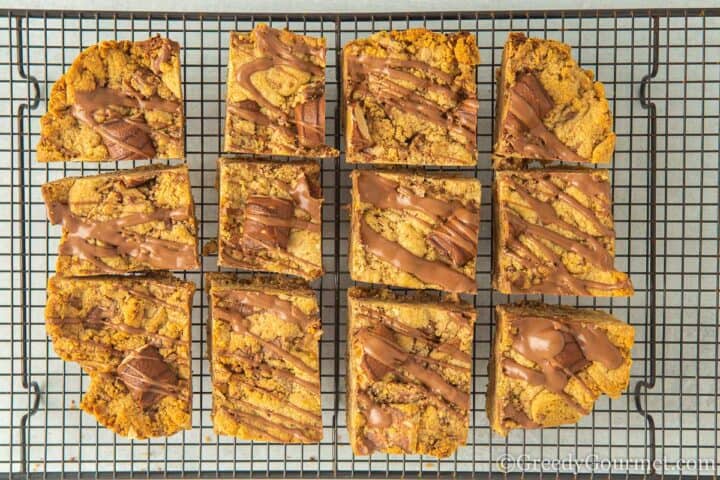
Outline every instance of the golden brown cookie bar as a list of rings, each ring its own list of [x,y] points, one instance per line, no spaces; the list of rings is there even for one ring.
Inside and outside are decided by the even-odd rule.
[[[493,277],[493,286],[502,293],[601,296],[629,296],[633,294],[633,287],[627,274],[617,271],[614,266],[615,240],[609,179],[607,170],[561,169],[502,171],[496,172],[494,187],[495,229],[495,257]]]
[[[477,161],[477,122],[478,102],[476,97],[475,68],[479,61],[479,53],[473,36],[465,32],[448,35],[432,32],[422,28],[403,31],[379,32],[367,38],[352,41],[343,48],[343,79],[346,158],[349,163],[409,164],[418,165],[475,165]]]
[[[153,270],[186,270],[198,268],[196,223],[187,165],[170,167],[150,166],[87,177],[68,177],[42,185],[42,193],[51,223],[62,225],[63,229],[56,269],[59,275],[80,276]]]
[[[322,200],[320,182],[320,165],[316,162],[284,162],[241,160],[222,158],[218,160],[219,182],[219,220],[218,265],[257,271],[267,271],[297,275],[309,280],[322,276],[321,237]]]
[[[38,160],[42,162],[75,160],[80,161],[94,161],[166,158],[184,159],[184,120],[178,43],[158,36],[141,42],[121,41],[104,41],[88,48],[79,55],[68,70],[54,85],[50,95],[47,113],[41,118],[41,138],[37,148]]]
[[[212,418],[216,433],[251,440],[285,443],[317,443],[323,438],[321,408],[318,341],[321,336],[319,310],[315,294],[301,280],[278,277],[257,277],[251,280],[242,280],[231,274],[212,273],[207,275],[210,315],[208,326],[213,394]]]
[[[496,168],[516,168],[524,165],[530,160],[604,163],[610,162],[616,138],[612,130],[612,120],[603,85],[599,82],[595,82],[591,71],[581,69],[572,57],[570,47],[557,41],[528,38],[521,33],[510,33],[504,49],[503,60],[498,77],[496,136],[494,164]]]
[[[541,428],[575,423],[591,412],[595,401],[602,393],[618,398],[628,386],[632,360],[630,354],[634,340],[634,328],[604,312],[530,302],[513,305],[500,305],[496,307],[496,331],[489,373],[487,412],[491,427],[497,433],[504,436],[514,428]]]
[[[63,360],[77,362],[91,378],[90,387],[83,397],[80,407],[96,418],[100,424],[121,435],[139,439],[169,435],[191,427],[191,304],[195,287],[193,283],[180,281],[168,274],[155,274],[147,276],[121,277],[101,276],[85,278],[51,277],[48,283],[48,296],[45,314],[47,332],[52,340],[55,351]]]
[[[432,289],[475,294],[476,290],[475,274],[478,240],[481,187],[477,179],[445,176],[423,176],[415,174],[364,170],[357,170],[352,173],[352,203],[349,269],[353,280],[411,288]]]
[[[286,30],[279,30],[260,23],[250,34],[231,32],[227,87],[228,87],[225,133],[225,151],[232,152],[310,157],[333,157],[338,155],[338,150],[324,144],[325,138],[325,66],[326,44],[325,39],[298,35]]]
[[[348,332],[348,425],[351,446],[356,455],[367,455],[374,452],[422,454],[444,457],[451,455],[459,445],[466,444],[471,383],[473,331],[476,314],[470,305],[454,301],[442,301],[428,293],[418,293],[413,297],[402,297],[384,289],[351,288],[348,292],[349,317]]]

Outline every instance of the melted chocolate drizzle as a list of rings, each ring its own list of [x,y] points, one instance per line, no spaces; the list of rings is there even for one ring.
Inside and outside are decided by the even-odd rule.
[[[508,111],[500,132],[513,151],[523,157],[544,160],[559,160],[577,162],[585,162],[586,160],[560,141],[555,134],[546,127],[542,120],[554,107],[553,101],[536,76],[532,73],[523,73],[518,76],[514,85],[508,89],[507,103]]]
[[[512,191],[520,196],[525,205],[508,202],[508,206],[518,209],[531,209],[537,220],[533,223],[519,215],[513,208],[506,208],[510,234],[504,251],[529,271],[547,271],[546,275],[538,275],[543,281],[538,284],[525,285],[525,275],[518,275],[512,285],[519,291],[550,294],[564,292],[580,295],[592,295],[591,290],[611,291],[630,287],[628,278],[619,279],[614,285],[580,278],[569,271],[560,257],[547,243],[556,245],[567,251],[575,253],[599,270],[614,271],[614,257],[602,241],[603,237],[611,241],[615,238],[613,229],[603,223],[594,211],[586,207],[551,181],[550,177],[562,179],[567,185],[605,201],[609,200],[609,184],[598,181],[591,174],[577,173],[541,174],[535,178],[537,190],[546,192],[553,201],[564,203],[570,210],[580,212],[598,233],[589,233],[564,220],[549,201],[542,200],[533,195],[526,185],[518,181],[514,174],[505,174],[502,181],[507,183]],[[532,243],[543,256],[535,254],[525,243]],[[569,233],[562,234],[558,230]]]
[[[428,242],[447,257],[455,267],[461,267],[475,258],[477,251],[477,240],[479,225],[479,212],[456,201],[448,201],[426,196],[421,196],[401,187],[399,183],[370,171],[358,171],[356,176],[357,190],[361,202],[373,204],[376,208],[418,211],[433,219],[435,227],[428,237]],[[466,279],[461,291],[468,292],[474,291],[475,287],[470,279],[438,262],[425,260],[411,253],[396,243],[385,239],[373,230],[361,218],[361,236],[368,239],[372,244],[365,243],[368,250],[380,252],[379,257],[391,263],[400,269],[412,273],[425,282],[446,286],[450,283],[457,282],[458,274]],[[385,248],[389,243],[396,247]],[[434,264],[434,268],[427,267]]]
[[[290,301],[281,299],[279,296],[258,291],[240,290],[222,290],[215,293],[216,298],[225,302],[230,306],[238,308],[243,317],[264,311],[270,311],[283,321],[295,324],[303,331],[310,325],[319,321],[316,316],[306,314]],[[247,307],[249,311],[242,311],[242,307]]]
[[[193,245],[147,236],[126,229],[150,222],[161,221],[169,223],[190,219],[187,206],[174,209],[159,208],[149,213],[132,213],[122,217],[101,221],[95,221],[75,215],[68,204],[56,202],[48,205],[48,215],[52,224],[62,224],[65,232],[65,238],[59,248],[60,255],[75,256],[91,262],[99,272],[122,273],[106,264],[102,259],[106,257],[126,256],[135,258],[156,269],[191,269],[197,266],[196,252]],[[95,242],[103,242],[101,246]]]
[[[606,333],[594,326],[575,323],[567,323],[558,318],[538,317],[522,317],[513,320],[513,326],[518,329],[513,338],[512,349],[534,363],[538,369],[523,365],[508,357],[502,360],[503,373],[511,378],[518,379],[535,386],[541,386],[559,395],[573,408],[583,415],[590,413],[575,399],[564,391],[570,379],[574,377],[592,396],[592,390],[577,374],[593,362],[599,362],[609,370],[615,370],[624,364],[624,358],[621,352],[609,339]],[[536,425],[525,413],[514,407],[508,412],[508,403],[505,407],[505,417],[515,421],[522,426],[529,422]]]

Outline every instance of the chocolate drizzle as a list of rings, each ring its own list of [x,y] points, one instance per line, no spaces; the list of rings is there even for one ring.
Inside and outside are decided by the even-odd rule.
[[[513,152],[523,157],[544,160],[557,160],[577,162],[585,162],[586,160],[560,141],[554,133],[543,123],[543,119],[547,116],[554,107],[553,99],[547,93],[534,73],[522,73],[517,77],[516,81],[507,91],[507,105],[508,111],[501,128],[501,134],[511,148]]]
[[[177,374],[168,366],[163,357],[155,347],[150,345],[146,345],[138,349],[131,351],[123,360],[117,368],[118,377],[127,387],[129,391],[141,408],[145,409],[155,404],[166,396],[178,396],[179,391]]]
[[[522,199],[523,204],[516,204],[510,199],[505,201],[509,235],[504,251],[530,272],[541,272],[536,275],[543,279],[540,283],[525,285],[526,275],[517,275],[512,286],[521,292],[548,293],[570,293],[580,295],[592,295],[592,290],[608,291],[631,288],[629,280],[624,276],[611,284],[581,278],[568,270],[561,256],[549,245],[554,245],[566,251],[575,253],[588,264],[601,271],[614,271],[614,260],[611,250],[615,232],[592,209],[583,205],[566,191],[568,185],[604,203],[609,203],[609,183],[596,180],[592,173],[572,172],[560,172],[533,174],[529,181],[520,181],[518,175],[507,172],[498,181],[504,183]],[[594,232],[585,231],[563,219],[553,202],[564,204],[565,210],[577,212],[583,216]],[[535,220],[527,219],[518,213],[528,209],[532,211]],[[550,179],[560,179],[566,186],[563,190]],[[528,244],[533,245],[540,255],[529,249]],[[545,195],[549,200],[542,200],[540,195]],[[606,215],[611,218],[609,210]]]
[[[242,237],[244,242],[248,241],[272,248],[286,249],[288,244],[290,231],[293,221],[294,206],[292,201],[275,197],[265,196],[252,196],[247,199],[245,207],[245,219]]]
[[[360,201],[384,209],[407,210],[419,212],[431,218],[434,225],[433,231],[428,235],[428,242],[449,260],[456,267],[462,267],[468,262],[475,259],[477,252],[477,240],[479,224],[479,212],[454,200],[447,201],[427,196],[420,196],[409,190],[401,187],[399,183],[370,171],[358,171],[355,178]],[[452,269],[434,261],[429,261],[414,255],[396,243],[385,239],[375,232],[361,218],[361,236],[368,239],[373,245],[364,244],[371,251],[400,269],[412,273],[425,282],[446,286],[450,283],[458,281],[458,274],[467,280],[461,283],[465,292],[473,292],[475,287],[471,280]],[[435,268],[426,268],[432,264]],[[389,248],[389,243],[396,247]]]
[[[102,137],[110,157],[115,160],[136,159],[146,159],[154,157],[156,152],[150,133],[152,129],[148,126],[141,112],[128,114],[124,114],[121,109],[142,110],[158,110],[171,113],[180,112],[181,106],[179,102],[158,97],[144,98],[136,92],[130,90],[126,93],[107,87],[98,87],[91,91],[75,91],[75,102],[71,109],[72,115],[79,121],[87,125],[97,132]]]
[[[598,362],[611,371],[623,365],[624,358],[621,352],[609,339],[606,333],[594,326],[565,322],[559,318],[537,317],[523,317],[513,319],[513,324],[518,330],[513,336],[512,349],[535,364],[536,368],[523,365],[510,358],[505,358],[501,361],[503,373],[509,377],[523,381],[534,386],[541,386],[559,395],[573,408],[585,416],[589,412],[579,404],[577,400],[564,390],[572,377],[593,397],[593,391],[578,374],[593,362]],[[527,423],[518,410],[508,411],[506,406],[505,415],[521,425]]]
[[[215,293],[216,297],[225,302],[230,306],[238,308],[240,314],[243,316],[264,311],[270,311],[283,321],[295,324],[303,331],[310,325],[319,321],[317,317],[306,314],[290,301],[281,299],[279,296],[258,291],[242,290],[220,290]],[[248,312],[243,311],[241,307],[248,307]]]
[[[151,212],[143,213],[133,213],[117,218],[100,221],[95,221],[75,215],[68,204],[56,202],[48,205],[48,215],[52,224],[62,224],[65,232],[65,237],[59,248],[59,254],[79,257],[92,263],[99,272],[122,273],[104,262],[102,258],[124,256],[132,257],[156,269],[188,269],[197,267],[197,258],[194,245],[152,237],[129,230],[129,228],[151,222],[162,222],[171,223],[189,219],[188,207],[169,209],[159,208]]]
[[[324,64],[325,48],[312,48],[300,38],[288,45],[280,39],[281,31],[260,24],[253,32],[257,52],[260,56],[240,65],[236,66],[235,80],[250,99],[242,102],[228,105],[229,110],[243,119],[264,127],[271,127],[279,131],[286,137],[292,137],[295,131],[301,145],[307,147],[316,147],[322,145],[325,137],[325,101],[323,77],[325,72],[322,66],[304,58],[310,57]],[[266,98],[253,82],[252,78],[256,73],[266,71],[276,67],[287,67],[307,73],[319,79],[304,87],[304,98],[294,107],[292,116]]]

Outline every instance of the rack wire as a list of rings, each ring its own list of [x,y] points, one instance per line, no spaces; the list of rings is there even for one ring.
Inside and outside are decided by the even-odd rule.
[[[453,475],[467,477],[540,473],[549,476],[588,474],[595,476],[718,475],[720,432],[718,425],[720,375],[718,369],[719,250],[718,221],[719,184],[720,10],[510,12],[287,15],[180,14],[37,11],[0,11],[0,219],[0,379],[0,445],[0,473],[20,477],[404,477]],[[477,38],[482,60],[477,72],[480,105],[478,135],[480,158],[477,168],[457,171],[478,177],[483,185],[477,296],[471,299],[479,311],[474,348],[473,393],[468,444],[449,459],[396,455],[352,456],[345,427],[345,343],[348,234],[349,167],[343,159],[323,161],[323,261],[327,274],[314,285],[320,297],[324,335],[320,345],[324,439],[318,445],[290,446],[238,441],[213,434],[210,413],[211,400],[204,323],[207,311],[202,272],[216,269],[214,257],[203,258],[203,271],[178,273],[199,285],[193,308],[193,429],[164,439],[133,441],[114,436],[77,408],[88,382],[76,365],[58,360],[44,331],[45,282],[53,271],[60,229],[48,226],[39,188],[47,180],[134,166],[135,162],[100,164],[39,164],[34,155],[41,117],[52,85],[83,48],[103,39],[142,39],[159,32],[182,44],[187,153],[202,243],[214,239],[217,231],[217,194],[214,187],[216,158],[220,155],[229,31],[250,29],[258,22],[328,39],[327,141],[341,147],[338,69],[339,50],[348,41],[381,30],[422,26],[439,31],[470,30]],[[511,433],[507,440],[491,434],[484,412],[488,362],[495,306],[511,299],[490,289],[492,202],[490,160],[494,114],[493,79],[508,31],[561,40],[573,45],[573,55],[606,85],[619,141],[611,170],[619,268],[629,272],[637,291],[630,299],[588,299],[545,297],[545,301],[606,309],[637,328],[630,391],[618,400],[599,399],[592,414],[573,427]]]

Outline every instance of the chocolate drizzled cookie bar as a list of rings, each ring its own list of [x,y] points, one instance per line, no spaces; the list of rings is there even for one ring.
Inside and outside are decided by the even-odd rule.
[[[495,229],[494,233],[495,251],[493,274],[493,286],[502,293],[601,296],[629,296],[633,294],[633,288],[628,275],[614,268],[615,239],[609,179],[607,170],[547,169],[520,171],[500,171],[496,173],[494,187]]]
[[[36,151],[40,162],[73,160],[92,161],[166,158],[184,159],[184,120],[178,43],[158,36],[141,42],[121,41],[105,41],[92,46],[79,55],[65,74],[53,85],[48,104],[48,112],[41,118],[41,137]]]
[[[321,224],[322,202],[320,183],[320,168],[317,162],[285,162],[238,160],[223,158],[218,160],[219,190],[219,218],[218,265],[251,270],[293,274],[312,281],[322,275],[321,246]]]
[[[213,274],[207,274],[211,318],[208,323],[213,396],[212,417],[215,430],[218,434],[229,435],[244,439],[285,443],[317,443],[323,438],[320,395],[319,359],[320,317],[315,294],[302,281],[282,278],[258,277],[252,280],[239,280],[231,274]]]
[[[448,35],[433,32],[423,29],[413,29],[405,31],[380,32],[369,37],[348,42],[343,49],[343,62],[344,122],[347,162],[354,163],[403,164],[422,165],[475,165],[477,161],[476,137],[478,102],[476,98],[475,67],[479,62],[479,53],[473,36],[464,32]]]
[[[190,318],[194,284],[177,280],[168,274],[155,274],[150,276],[116,277],[101,276],[82,278],[52,277],[48,283],[48,297],[45,313],[46,327],[55,351],[63,360],[77,362],[91,378],[90,386],[83,396],[80,408],[95,417],[100,424],[121,435],[139,439],[169,435],[191,426],[191,389]]]
[[[186,270],[198,268],[196,223],[187,165],[173,167],[150,166],[87,177],[70,177],[46,183],[42,187],[42,193],[51,223],[63,225],[56,270],[59,275],[81,276],[154,270]]]
[[[479,215],[481,188],[479,182],[472,178],[430,176],[402,173],[357,170],[352,173],[352,206],[349,269],[353,280],[411,288],[432,289],[475,294],[476,290],[475,276],[479,226]]]
[[[628,386],[632,361],[630,355],[634,340],[634,328],[604,312],[560,306],[552,306],[533,302],[514,305],[500,305],[496,307],[497,326],[489,372],[487,411],[492,429],[503,436],[515,428],[533,429],[575,423],[590,413],[597,398],[602,394],[617,398]]]
[[[324,144],[325,140],[325,39],[298,35],[286,30],[279,30],[260,23],[251,33],[245,34],[234,32],[230,34],[230,53],[227,84],[228,88],[225,130],[225,151],[232,152],[310,157],[332,157],[338,155],[338,151]]]
[[[496,136],[494,164],[496,168],[515,168],[523,166],[530,160],[602,163],[609,163],[614,150],[616,136],[612,130],[612,120],[603,85],[593,80],[593,72],[580,68],[572,57],[570,47],[558,41],[528,38],[521,33],[510,33],[504,49],[503,60],[498,77]]]
[[[452,301],[441,301],[425,292],[411,298],[398,296],[387,290],[352,288],[348,292],[349,317],[348,332],[348,425],[351,446],[356,455],[368,455],[374,452],[422,454],[444,457],[451,455],[467,438],[471,382],[473,332],[476,315],[471,305]]]

